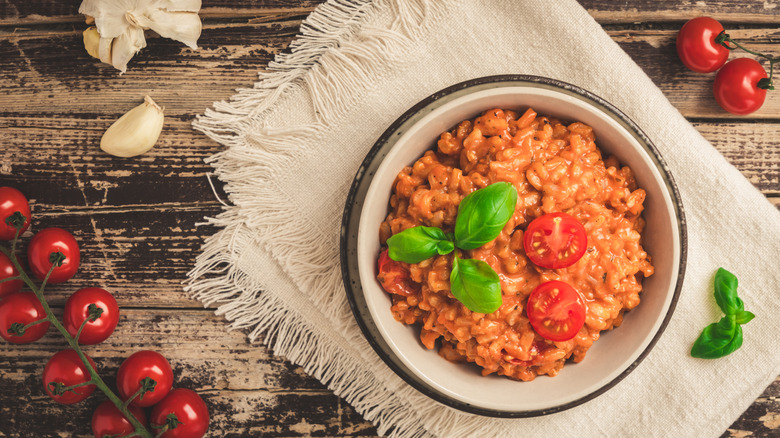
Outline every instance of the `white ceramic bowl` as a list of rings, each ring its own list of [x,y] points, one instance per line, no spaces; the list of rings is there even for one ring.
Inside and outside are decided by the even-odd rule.
[[[357,174],[345,210],[342,231],[342,270],[349,300],[357,321],[374,349],[393,370],[410,384],[433,399],[462,410],[483,415],[502,417],[526,417],[553,413],[588,401],[616,384],[639,364],[658,339],[671,316],[682,284],[686,252],[685,221],[677,190],[665,164],[648,138],[619,110],[591,93],[568,84],[546,78],[527,76],[498,76],[478,79],[456,85],[433,95],[411,109],[397,120],[376,143]],[[419,339],[419,327],[407,326],[395,321],[390,311],[391,299],[376,280],[376,262],[380,248],[377,230],[387,214],[392,184],[399,171],[434,146],[439,135],[463,120],[472,118],[491,108],[515,109],[520,113],[530,106],[540,114],[556,117],[565,121],[581,121],[593,127],[598,147],[633,169],[639,186],[647,191],[644,214],[647,224],[643,234],[643,246],[652,257],[656,273],[645,280],[640,305],[626,314],[622,326],[612,331],[604,332],[580,364],[567,363],[557,377],[540,376],[531,382],[517,382],[502,376],[481,376],[476,365],[451,363],[423,347]]]

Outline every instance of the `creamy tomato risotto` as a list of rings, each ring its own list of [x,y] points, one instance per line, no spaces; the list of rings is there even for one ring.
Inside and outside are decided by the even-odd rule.
[[[530,108],[521,115],[513,111],[496,109],[458,124],[452,131],[442,133],[434,150],[429,150],[410,167],[405,167],[395,179],[387,217],[380,227],[380,239],[383,246],[391,236],[416,226],[438,227],[446,233],[453,233],[460,202],[466,195],[499,181],[513,184],[518,195],[514,214],[495,239],[474,250],[459,250],[411,264],[388,259],[386,251],[381,255],[378,279],[392,298],[391,312],[400,323],[419,326],[421,343],[451,361],[476,363],[485,375],[495,373],[528,382],[538,375],[555,376],[569,359],[579,363],[601,332],[621,325],[624,311],[639,305],[643,278],[652,275],[654,269],[640,242],[645,223],[641,215],[646,191],[638,187],[630,168],[621,166],[614,157],[604,157],[596,144],[592,128],[580,122],[568,123],[538,115]],[[553,213],[565,213],[581,223],[587,237],[587,248],[573,265],[556,269],[543,268],[530,261],[524,249],[524,234],[533,219]],[[526,310],[529,296],[539,285],[558,285],[557,280],[575,289],[569,292],[586,306],[584,323],[568,341],[554,341],[534,330]],[[499,276],[502,302],[497,311],[487,314],[472,312],[453,296],[449,279],[455,256],[485,261]]]

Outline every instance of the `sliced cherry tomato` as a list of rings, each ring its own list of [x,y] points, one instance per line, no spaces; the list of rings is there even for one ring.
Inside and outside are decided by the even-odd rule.
[[[80,289],[70,296],[65,305],[63,319],[63,324],[70,335],[75,337],[80,327],[89,317],[89,304],[94,304],[102,310],[100,317],[94,321],[90,321],[85,324],[78,340],[80,344],[93,345],[102,342],[112,334],[117,325],[119,317],[119,308],[115,299],[108,291],[96,287]]]
[[[715,100],[725,110],[733,114],[744,115],[754,112],[762,106],[766,97],[767,90],[758,86],[760,80],[767,77],[767,73],[760,63],[751,58],[738,58],[727,63],[718,73],[714,82],[713,89]]]
[[[23,335],[19,336],[9,333],[12,324],[19,323],[23,326],[46,318],[46,314],[41,303],[33,292],[16,292],[8,295],[0,300],[0,336],[12,343],[19,344],[25,344],[33,342],[43,337],[51,326],[49,321],[34,325],[26,328]]]
[[[94,412],[91,420],[92,430],[95,438],[114,437],[119,437],[128,435],[136,430],[130,422],[112,402],[107,400],[98,406]],[[129,406],[129,410],[136,418],[141,423],[146,427],[148,423],[143,409],[133,406]]]
[[[39,279],[44,279],[52,265],[50,258],[51,254],[59,252],[66,256],[61,266],[54,268],[47,283],[61,283],[73,277],[77,271],[80,261],[80,255],[78,243],[72,235],[64,229],[51,227],[42,230],[33,236],[30,242],[28,250],[28,260],[30,268],[35,276]]]
[[[0,281],[2,280],[19,276],[19,272],[18,271],[11,261],[9,257],[2,253],[0,253]],[[0,282],[0,298],[14,292],[20,291],[23,283],[21,279]]]
[[[413,281],[411,280],[409,271],[401,262],[395,261],[390,258],[386,249],[380,253],[378,261],[378,273],[377,278],[386,292],[403,296],[410,296],[415,292],[416,288]]]
[[[15,237],[17,230],[15,227],[7,223],[6,220],[15,213],[18,212],[25,216],[26,220],[19,234],[23,233],[30,225],[31,214],[28,201],[24,195],[16,189],[9,187],[0,187],[0,240],[11,240]]]
[[[145,350],[134,353],[123,362],[117,373],[117,387],[120,397],[125,401],[135,394],[141,387],[141,381],[147,376],[156,382],[154,389],[144,394],[142,398],[137,396],[130,404],[134,406],[145,407],[154,405],[163,399],[171,390],[173,381],[173,371],[168,361],[160,354],[154,351]]]
[[[208,429],[210,419],[208,409],[205,403],[197,393],[188,389],[178,388],[173,390],[159,403],[153,407],[150,417],[151,426],[157,431],[169,424],[168,415],[175,414],[178,423],[175,428],[170,428],[159,437],[164,438],[200,438],[204,436]]]
[[[530,295],[526,306],[526,310],[529,321],[536,332],[544,338],[553,341],[565,341],[571,339],[577,334],[584,323],[586,315],[586,307],[582,296],[573,288],[565,282],[555,280],[543,283],[534,289]]]
[[[550,269],[558,269],[570,266],[577,262],[587,249],[587,239],[586,232],[583,226],[576,218],[564,213],[553,213],[538,217],[529,224],[523,236],[524,249],[529,259],[538,266]]]
[[[44,389],[52,399],[62,404],[72,404],[77,403],[87,398],[94,392],[96,385],[92,385],[80,386],[66,391],[60,395],[55,395],[56,384],[58,383],[65,387],[69,387],[85,383],[89,381],[91,377],[87,368],[81,360],[75,350],[67,349],[59,352],[50,358],[44,369],[43,376]],[[95,368],[95,364],[93,360],[87,356],[92,367]]]
[[[729,55],[729,49],[715,42],[715,38],[724,30],[723,26],[717,21],[709,17],[697,17],[685,23],[678,33],[676,44],[678,55],[684,65],[695,72],[704,73],[713,72],[724,65]]]

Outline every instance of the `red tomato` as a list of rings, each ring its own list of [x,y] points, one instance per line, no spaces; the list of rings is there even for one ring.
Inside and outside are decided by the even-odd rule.
[[[530,295],[526,306],[526,310],[529,321],[536,332],[546,339],[553,341],[565,341],[573,338],[584,324],[586,313],[586,307],[583,299],[577,291],[565,282],[555,280],[543,283],[534,289]]]
[[[0,300],[0,336],[12,343],[19,344],[25,344],[33,342],[43,337],[49,329],[50,325],[48,321],[28,327],[25,331],[24,335],[20,336],[9,334],[8,332],[12,324],[17,323],[24,325],[46,318],[46,314],[41,303],[33,292],[16,292],[8,295]]]
[[[676,43],[678,55],[684,65],[695,72],[704,73],[712,72],[723,66],[729,55],[729,49],[715,42],[715,38],[724,30],[723,26],[717,21],[709,17],[697,17],[685,23],[678,33]]]
[[[389,256],[387,250],[383,250],[380,254],[378,261],[378,273],[377,278],[386,292],[403,296],[408,296],[413,294],[416,288],[410,277],[408,269],[400,262],[392,260]]]
[[[0,252],[0,280],[19,276],[19,272],[8,257],[4,254]],[[6,281],[0,283],[0,298],[14,292],[20,291],[23,283],[21,279]]]
[[[161,435],[160,438],[198,438],[203,437],[208,429],[210,419],[208,409],[205,403],[197,393],[188,389],[177,388],[173,390],[158,404],[151,411],[150,422],[153,428],[164,427],[167,423],[168,414],[175,414],[177,420],[181,423]]]
[[[584,227],[576,218],[564,213],[553,213],[537,217],[528,225],[523,237],[525,252],[529,259],[538,266],[550,269],[558,269],[570,266],[577,262],[587,249],[587,237]]]
[[[95,438],[112,437],[120,437],[133,433],[135,429],[130,422],[112,402],[107,400],[98,406],[94,412],[91,420],[92,430]],[[133,406],[129,406],[129,410],[136,418],[140,422],[145,426],[148,424],[146,416],[142,408]]]
[[[714,81],[713,90],[715,99],[722,108],[731,113],[741,115],[752,113],[759,109],[765,101],[767,90],[757,86],[761,78],[767,78],[767,73],[759,62],[751,58],[737,58],[726,64],[718,73]]]
[[[35,234],[30,242],[28,250],[28,260],[30,268],[35,276],[39,279],[43,280],[51,267],[50,255],[59,251],[66,257],[61,266],[54,268],[47,283],[60,283],[66,281],[74,276],[80,263],[80,255],[78,243],[69,232],[60,228],[47,228]]]
[[[95,384],[78,387],[67,391],[61,395],[55,395],[53,392],[53,383],[58,382],[67,387],[84,383],[89,381],[91,377],[87,368],[81,360],[75,350],[67,349],[59,352],[50,358],[44,369],[43,376],[44,389],[52,399],[62,404],[72,404],[80,402],[90,396],[96,388]],[[95,368],[95,363],[91,358],[87,357],[92,367]]]
[[[63,324],[70,335],[75,337],[83,322],[89,318],[89,305],[94,304],[103,310],[99,318],[94,321],[87,322],[82,331],[78,340],[80,344],[93,345],[102,342],[112,334],[117,325],[119,317],[119,308],[116,301],[112,295],[104,289],[93,287],[79,290],[70,296],[65,305],[63,319]]]
[[[15,237],[17,230],[14,226],[6,223],[6,219],[18,211],[27,218],[19,234],[23,233],[30,225],[31,214],[28,201],[24,195],[16,189],[9,187],[0,187],[0,240],[11,240]]]
[[[142,399],[137,396],[130,404],[134,406],[145,407],[154,405],[164,398],[170,391],[173,383],[173,372],[169,363],[162,355],[154,351],[145,350],[134,353],[123,362],[117,373],[117,388],[120,396],[123,400],[127,400],[141,388],[141,381],[147,376],[156,382],[154,390],[145,393]]]

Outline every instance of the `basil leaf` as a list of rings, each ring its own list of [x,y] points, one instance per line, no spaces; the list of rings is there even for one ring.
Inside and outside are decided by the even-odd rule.
[[[744,309],[744,303],[738,298],[737,293],[738,281],[735,275],[720,267],[715,275],[714,286],[714,291],[715,299],[718,305],[726,315],[730,315],[734,314],[738,311]]]
[[[735,315],[723,316],[720,321],[709,325],[704,329],[699,337],[695,342],[691,350],[691,356],[698,358],[709,359],[719,358],[728,355],[741,347],[743,340],[742,328],[736,321]]]
[[[456,247],[466,250],[475,249],[495,239],[514,213],[518,195],[514,186],[506,182],[498,182],[473,192],[466,196],[459,205],[454,234]]]
[[[454,246],[442,230],[436,227],[417,226],[403,231],[392,236],[387,240],[389,257],[393,260],[409,263],[418,263],[431,257],[437,254],[442,255],[450,253],[454,250]]]
[[[750,322],[755,316],[752,312],[741,310],[735,314],[735,319],[736,323],[741,325]]]
[[[452,294],[471,311],[479,313],[491,313],[497,310],[502,304],[500,281],[497,273],[484,261],[473,259],[460,259],[456,256],[453,261],[453,266],[450,278]]]

